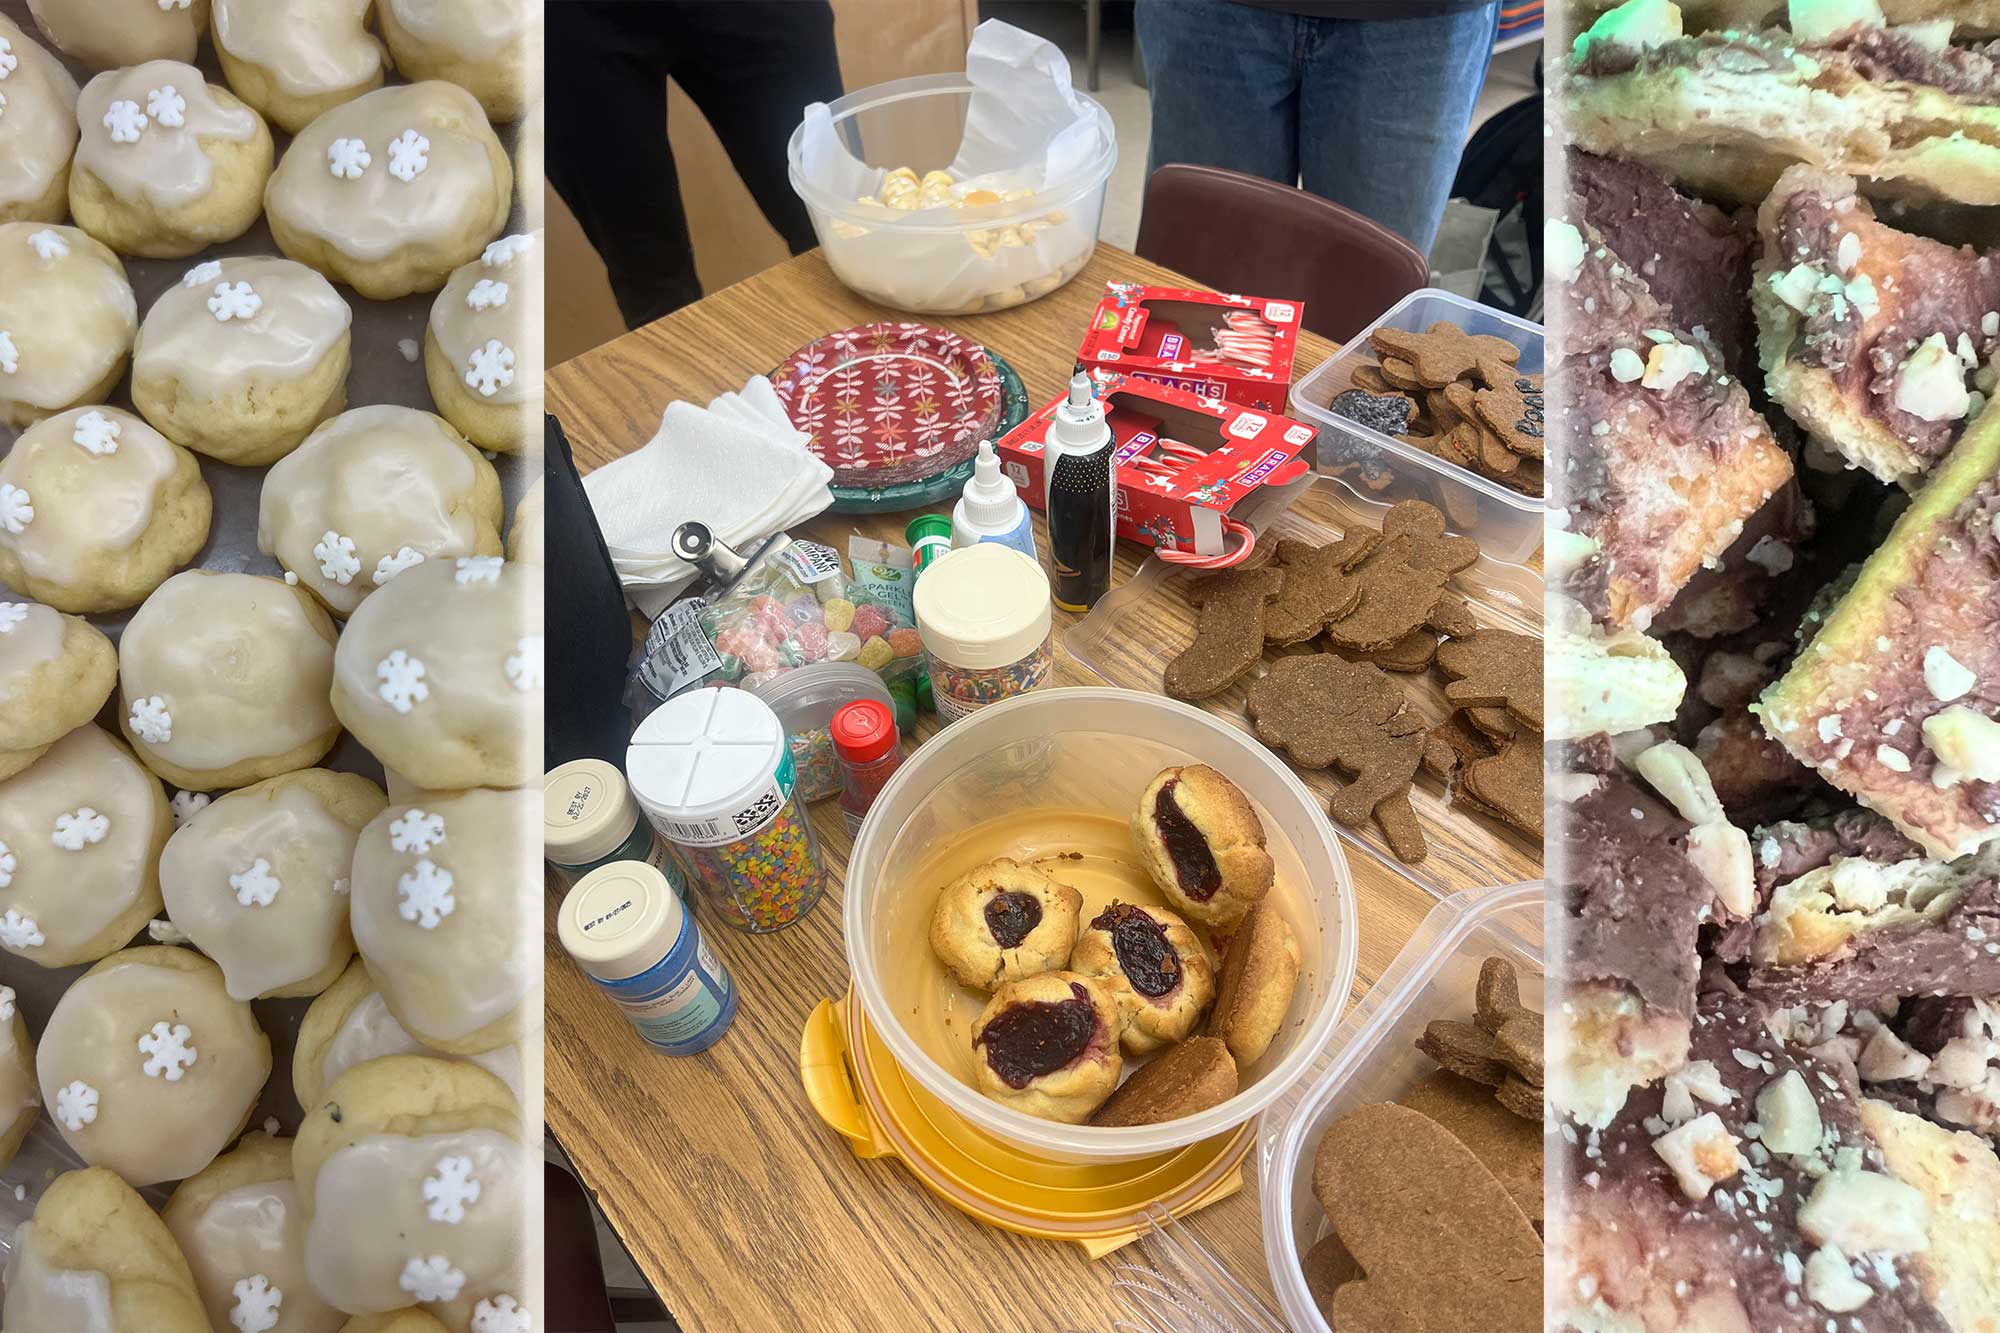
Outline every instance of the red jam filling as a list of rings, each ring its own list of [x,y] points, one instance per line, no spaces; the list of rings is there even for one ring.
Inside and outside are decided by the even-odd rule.
[[[1179,781],[1176,777],[1163,784],[1155,800],[1153,818],[1175,870],[1178,884],[1182,892],[1195,901],[1207,901],[1221,888],[1221,874],[1205,837],[1179,806],[1174,796]]]
[[[995,941],[1004,949],[1017,948],[1042,920],[1041,902],[1032,894],[1020,891],[1004,891],[989,899],[983,908],[986,924]]]
[[[1115,954],[1124,973],[1135,991],[1149,998],[1158,998],[1172,992],[1181,982],[1182,964],[1177,952],[1168,941],[1163,925],[1136,906],[1114,902],[1091,923],[1093,929],[1105,930],[1110,934]]]
[[[984,1047],[988,1065],[1011,1089],[1023,1089],[1034,1079],[1069,1065],[1088,1049],[1099,1023],[1088,991],[1081,983],[1071,982],[1072,998],[1056,1001],[1023,1001],[1000,1012],[982,1031],[974,1044]]]

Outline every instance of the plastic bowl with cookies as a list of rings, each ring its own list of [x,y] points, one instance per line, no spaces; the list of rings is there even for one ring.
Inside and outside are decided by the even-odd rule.
[[[854,986],[868,1025],[901,1071],[970,1126],[1039,1158],[1061,1162],[1108,1163],[1145,1159],[1237,1130],[1306,1074],[1326,1044],[1351,994],[1357,955],[1356,907],[1349,871],[1324,809],[1289,768],[1243,732],[1194,707],[1166,698],[1117,689],[1067,688],[1034,692],[987,708],[949,727],[910,758],[879,796],[856,840],[847,875],[843,932]],[[1233,1096],[1193,1113],[1145,1124],[1068,1123],[1027,1113],[983,1093],[975,1030],[994,997],[955,979],[930,938],[941,894],[958,878],[1003,857],[1046,872],[1081,894],[1080,920],[1089,924],[1120,900],[1161,916],[1167,905],[1133,833],[1133,813],[1166,770],[1197,764],[1227,777],[1253,810],[1270,858],[1270,887],[1257,910],[1279,914],[1297,946],[1298,966],[1287,1007],[1262,1053],[1242,1064]],[[1181,1046],[1126,1055],[1121,1064],[1124,1080]],[[1222,982],[1221,956],[1212,954],[1213,976]],[[1059,971],[1028,979],[1046,985]]]

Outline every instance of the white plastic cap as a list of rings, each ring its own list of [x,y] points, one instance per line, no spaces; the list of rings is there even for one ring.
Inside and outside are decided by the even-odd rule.
[[[633,796],[648,813],[675,822],[693,823],[728,816],[745,808],[769,787],[786,752],[785,732],[773,709],[747,690],[732,688],[704,688],[682,694],[658,706],[632,735],[627,754],[626,774]]]
[[[967,521],[988,530],[1005,529],[1017,521],[1018,496],[1014,484],[1002,473],[998,456],[990,440],[982,440],[978,446],[974,474],[965,484],[961,497]]]
[[[1091,453],[1102,447],[1110,436],[1102,405],[1094,395],[1090,377],[1080,370],[1071,379],[1066,402],[1057,407],[1048,431],[1047,442],[1051,449],[1076,453]]]
[[[642,861],[620,861],[597,869],[578,881],[564,897],[558,912],[558,934],[564,948],[588,974],[610,982],[642,973],[665,957],[680,937],[683,921],[683,906],[660,870]]]

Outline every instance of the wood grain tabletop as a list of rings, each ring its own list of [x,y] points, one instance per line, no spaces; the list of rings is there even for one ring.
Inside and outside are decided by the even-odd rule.
[[[1107,1269],[1073,1244],[1025,1238],[976,1222],[929,1193],[893,1158],[861,1162],[808,1105],[799,1076],[800,1033],[818,1003],[845,994],[850,983],[841,934],[841,885],[851,844],[834,800],[811,811],[831,880],[826,897],[805,920],[773,936],[749,937],[726,928],[704,908],[698,918],[742,990],[741,1010],[723,1041],[700,1056],[674,1059],[651,1049],[559,949],[550,912],[547,934],[546,1121],[661,1299],[689,1333],[734,1329],[1101,1330],[1130,1315]],[[899,315],[851,293],[811,251],[548,371],[546,394],[584,472],[644,445],[670,401],[708,402],[828,331]],[[1197,287],[1200,283],[1103,244],[1075,281],[1041,300],[993,315],[929,318],[993,348],[1022,375],[1033,409],[1052,399],[1069,377],[1083,327],[1108,279]],[[1349,853],[1359,910],[1357,998],[1380,976],[1436,899],[1380,862]],[[1187,1219],[1193,1234],[1275,1309],[1261,1242],[1253,1151],[1242,1190]],[[845,551],[850,532],[900,541],[910,515],[825,515],[793,531]],[[1302,374],[1335,348],[1309,333],[1301,337],[1296,373]],[[1055,684],[1101,684],[1059,650]],[[1145,552],[1121,541],[1114,582],[1129,580]],[[1058,638],[1080,618],[1056,612]],[[935,717],[925,717],[919,740],[935,731]]]

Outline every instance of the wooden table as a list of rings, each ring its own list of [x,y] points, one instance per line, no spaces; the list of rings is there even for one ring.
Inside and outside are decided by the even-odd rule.
[[[926,1192],[893,1158],[861,1163],[807,1105],[797,1070],[801,1028],[819,1001],[845,994],[849,980],[841,933],[841,884],[851,844],[834,801],[822,801],[812,815],[833,882],[824,900],[805,921],[775,935],[750,938],[704,920],[705,933],[740,983],[743,1005],[726,1039],[699,1057],[675,1059],[654,1052],[561,952],[551,918],[547,933],[546,1120],[648,1279],[688,1333],[727,1329],[1103,1329],[1128,1312],[1111,1289],[1109,1275],[1072,1244],[1027,1239],[975,1222]],[[550,370],[546,395],[585,472],[646,443],[671,400],[709,401],[826,332],[897,315],[850,292],[813,251]],[[1197,282],[1103,244],[1078,277],[1053,295],[1007,312],[933,320],[992,347],[1022,374],[1033,408],[1052,399],[1069,377],[1081,332],[1108,279],[1197,287]],[[1361,918],[1357,998],[1386,968],[1435,899],[1367,857],[1349,855]],[[1269,1298],[1252,1157],[1242,1192],[1195,1215],[1188,1224],[1246,1285]],[[910,515],[826,515],[794,531],[844,551],[852,531],[899,541]],[[1306,333],[1299,342],[1298,374],[1335,350],[1328,341]],[[1059,651],[1056,684],[1101,684]],[[1115,580],[1130,578],[1144,552],[1121,542]],[[1058,636],[1079,618],[1056,612]]]

